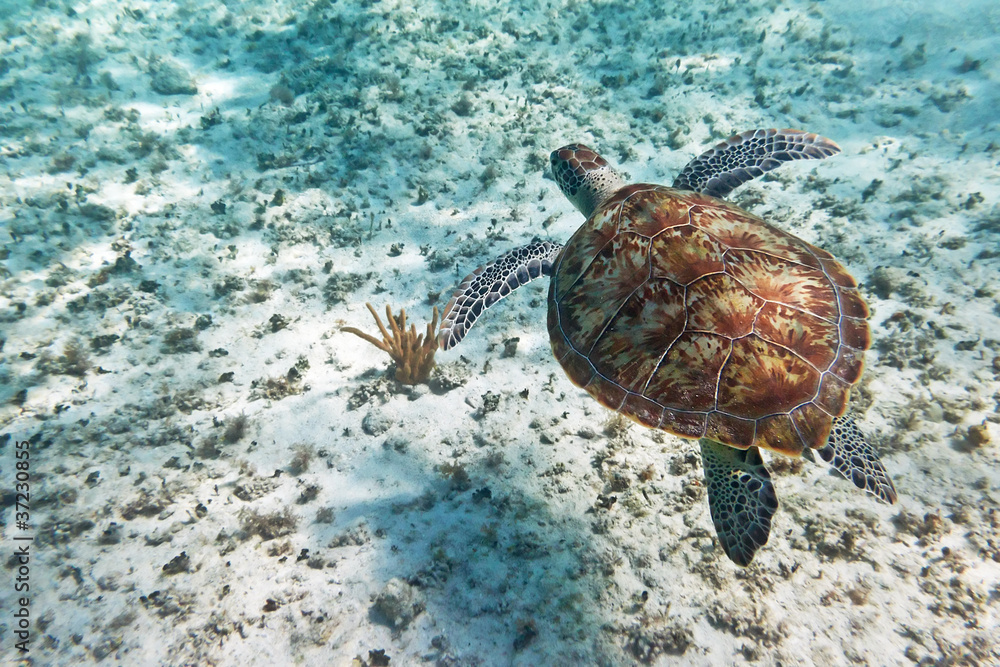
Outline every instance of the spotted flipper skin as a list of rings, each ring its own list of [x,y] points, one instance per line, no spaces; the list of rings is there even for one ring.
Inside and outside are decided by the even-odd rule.
[[[555,259],[563,245],[544,241],[537,241],[525,246],[512,250],[485,265],[466,277],[458,287],[445,309],[439,332],[440,347],[445,351],[459,343],[484,311],[519,287],[541,276],[550,276]]]
[[[762,175],[787,161],[803,159],[822,159],[839,153],[841,149],[832,141],[816,134],[790,129],[760,129],[745,132],[729,138],[689,162],[675,180],[672,187],[701,193],[722,198],[744,183]]]
[[[778,508],[778,501],[769,474],[756,447],[740,450],[706,439],[700,441],[704,472],[711,514],[718,538],[727,556],[738,565],[745,567],[750,563],[757,550],[767,542],[772,518]]]
[[[890,504],[896,503],[897,495],[893,483],[873,447],[866,442],[863,432],[852,419],[845,417],[838,417],[834,419],[830,435],[826,445],[818,450],[819,456],[859,488]]]

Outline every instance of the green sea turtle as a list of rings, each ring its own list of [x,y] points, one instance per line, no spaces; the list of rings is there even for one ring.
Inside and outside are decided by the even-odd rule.
[[[881,461],[856,424],[844,415],[851,388],[861,377],[864,351],[869,348],[868,310],[855,281],[832,255],[721,199],[741,184],[793,159],[823,159],[841,151],[833,141],[803,131],[767,129],[738,134],[690,161],[670,187],[652,184],[626,184],[601,155],[578,143],[552,152],[551,169],[561,190],[587,219],[565,246],[540,240],[502,255],[465,278],[446,307],[439,333],[445,351],[460,342],[483,311],[535,277],[552,276],[548,294],[548,327],[553,353],[571,379],[602,404],[646,426],[688,438],[699,438],[711,516],[724,552],[737,564],[745,567],[767,539],[778,501],[759,448],[795,457],[815,451],[855,485],[892,504],[896,491]]]

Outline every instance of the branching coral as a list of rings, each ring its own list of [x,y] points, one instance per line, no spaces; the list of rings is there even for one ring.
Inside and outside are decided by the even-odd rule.
[[[427,325],[426,334],[418,334],[415,325],[411,324],[409,330],[406,329],[406,310],[401,309],[398,317],[393,316],[390,306],[386,306],[387,319],[391,332],[387,331],[375,309],[369,302],[366,306],[372,314],[384,339],[380,340],[353,327],[343,327],[341,330],[358,336],[387,353],[395,364],[395,379],[403,384],[414,385],[426,381],[434,365],[434,355],[437,349],[438,308],[434,307],[432,322]]]

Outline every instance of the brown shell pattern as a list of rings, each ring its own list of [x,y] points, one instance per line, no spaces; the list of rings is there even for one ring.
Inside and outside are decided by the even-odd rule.
[[[851,275],[829,254],[735,206],[709,196],[653,185],[633,185],[622,189],[575,233],[559,257],[550,286],[548,325],[554,354],[572,379],[604,405],[649,426],[687,437],[706,437],[740,449],[756,446],[795,456],[805,448],[822,448],[829,435],[832,419],[844,412],[851,387],[860,379],[864,352],[869,348],[868,310]]]

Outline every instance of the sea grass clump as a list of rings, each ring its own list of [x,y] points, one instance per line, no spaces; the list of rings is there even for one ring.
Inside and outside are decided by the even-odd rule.
[[[427,381],[434,364],[434,355],[438,346],[437,336],[438,310],[434,306],[432,322],[427,324],[426,334],[418,334],[414,324],[407,331],[405,310],[401,309],[398,316],[393,316],[390,305],[386,306],[387,321],[391,330],[391,334],[383,324],[371,303],[365,303],[374,318],[383,338],[380,340],[353,327],[343,327],[341,330],[356,335],[389,354],[395,366],[395,379],[403,384],[414,385]]]
[[[323,289],[323,293],[325,301],[328,305],[332,305],[346,301],[354,291],[372,277],[372,273],[363,274],[355,273],[333,273],[328,279]]]
[[[266,542],[290,534],[296,527],[299,519],[287,508],[267,513],[254,509],[243,508],[239,514],[241,531],[247,536],[259,535]]]
[[[233,444],[238,442],[243,439],[247,432],[249,424],[249,418],[244,412],[224,422],[225,428],[223,439],[227,444]]]
[[[39,358],[36,369],[43,374],[49,374],[68,375],[83,378],[91,367],[90,357],[81,341],[74,339],[67,342],[62,349],[62,354],[57,357],[47,350]]]
[[[61,373],[78,377],[83,377],[91,367],[90,358],[80,341],[76,340],[72,340],[64,346],[62,355],[58,361]]]
[[[201,346],[197,339],[198,332],[195,328],[179,327],[169,331],[164,335],[161,347],[161,352],[165,354],[172,354],[196,352],[201,350]]]
[[[309,388],[303,385],[303,377],[305,372],[309,367],[309,362],[304,356],[300,356],[293,367],[283,376],[256,379],[251,382],[251,399],[281,400],[286,397],[299,394]]]

